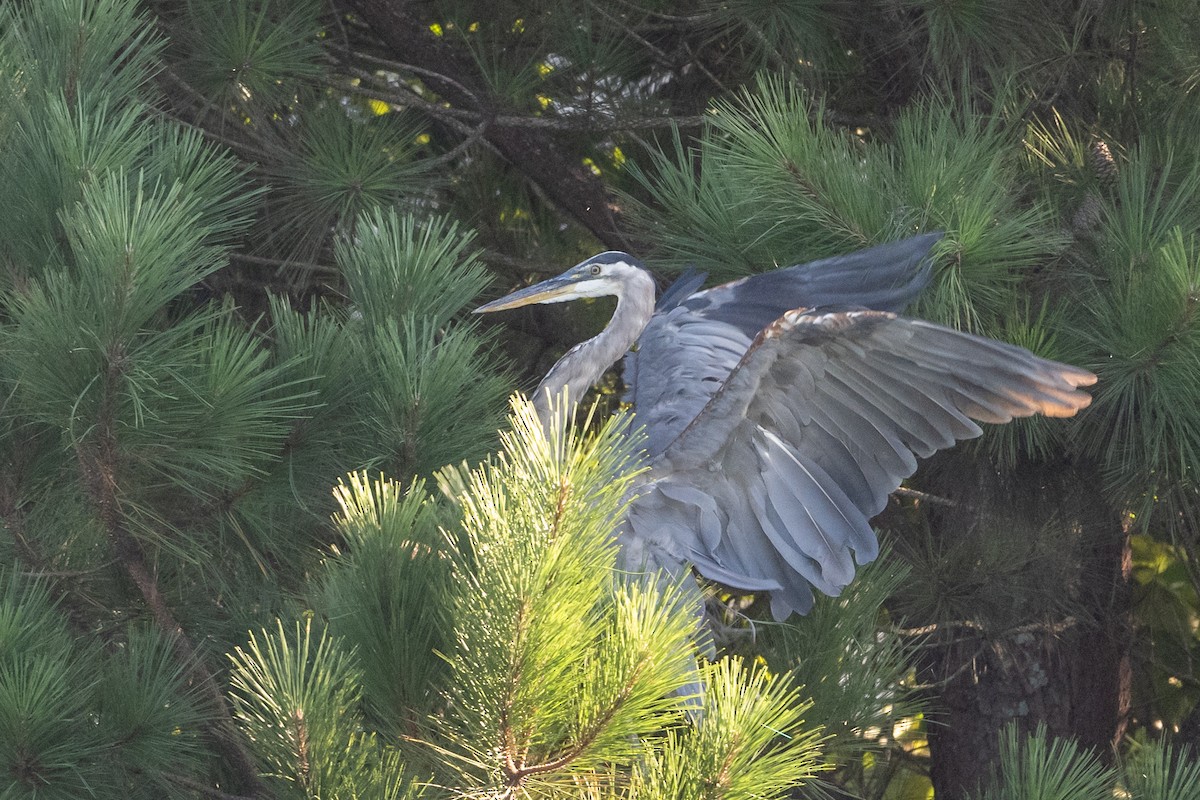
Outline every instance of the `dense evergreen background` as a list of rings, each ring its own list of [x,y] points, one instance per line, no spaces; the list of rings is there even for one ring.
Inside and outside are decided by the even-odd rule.
[[[145,0],[6,0],[0,17],[0,507],[0,797],[611,798],[1098,798],[1200,798],[1200,771],[1188,747],[1200,738],[1200,504],[1195,473],[1200,437],[1200,9],[1190,0],[699,0]],[[561,352],[607,320],[605,302],[540,308],[485,328],[465,314],[477,303],[606,248],[634,251],[664,277],[691,263],[725,279],[929,230],[944,230],[933,285],[913,313],[1010,341],[1098,372],[1094,406],[1075,420],[1023,420],[931,461],[878,521],[888,547],[843,596],[784,626],[765,621],[760,602],[712,590],[718,661],[695,663],[694,609],[670,586],[613,580],[608,520],[637,461],[609,382],[585,434],[545,435],[508,393],[531,384]]]

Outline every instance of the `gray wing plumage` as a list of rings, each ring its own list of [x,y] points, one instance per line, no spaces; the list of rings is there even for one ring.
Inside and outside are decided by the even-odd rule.
[[[737,327],[752,338],[787,311],[792,309],[852,305],[873,310],[902,312],[924,288],[930,277],[929,252],[944,234],[934,232],[740,279],[693,294],[681,304],[689,313],[721,320]]]
[[[656,305],[656,313],[664,313],[684,303],[694,294],[700,291],[709,273],[693,268],[688,268],[661,294]]]
[[[750,342],[718,388],[653,461],[648,481],[630,507],[626,531],[660,562],[666,556],[692,562],[703,575],[744,590],[771,590],[773,614],[778,618],[812,607],[812,587],[834,596],[852,579],[856,564],[873,560],[879,549],[868,520],[884,508],[888,494],[917,469],[916,459],[981,433],[976,421],[1001,423],[1035,413],[1068,417],[1091,402],[1077,387],[1095,382],[1090,372],[1040,358],[1019,347],[879,311],[811,311],[800,309],[785,313]]]
[[[928,253],[943,234],[930,233],[840,256],[745,278],[682,297],[695,283],[686,275],[666,292],[659,309],[640,337],[638,349],[625,357],[622,366],[627,398],[648,435],[647,450],[652,456],[661,452],[705,406],[761,331],[791,308],[852,305],[884,311],[900,311],[922,290],[929,278]]]

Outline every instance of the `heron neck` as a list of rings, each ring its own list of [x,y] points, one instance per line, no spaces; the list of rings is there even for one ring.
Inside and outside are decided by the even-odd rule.
[[[533,401],[542,420],[549,419],[549,397],[556,396],[566,387],[571,402],[578,402],[584,394],[604,373],[608,368],[625,355],[642,333],[654,312],[654,283],[647,273],[639,273],[638,280],[623,285],[617,295],[617,304],[612,319],[601,333],[571,349],[548,373],[536,390]]]

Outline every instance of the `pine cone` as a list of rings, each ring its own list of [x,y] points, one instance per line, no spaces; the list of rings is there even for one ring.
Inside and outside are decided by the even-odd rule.
[[[1089,232],[1100,223],[1103,211],[1101,198],[1093,191],[1088,193],[1074,215],[1071,222],[1071,232],[1076,236]]]
[[[1091,148],[1091,164],[1100,181],[1103,186],[1110,186],[1116,178],[1117,172],[1117,165],[1108,145],[1102,139],[1093,141]]]

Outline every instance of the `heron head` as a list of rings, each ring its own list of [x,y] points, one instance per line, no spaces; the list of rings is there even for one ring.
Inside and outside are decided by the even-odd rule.
[[[485,313],[510,309],[537,303],[557,303],[583,298],[606,296],[621,296],[623,289],[634,275],[645,273],[639,261],[626,253],[617,251],[608,251],[591,257],[557,276],[519,290],[475,309],[473,313]]]

